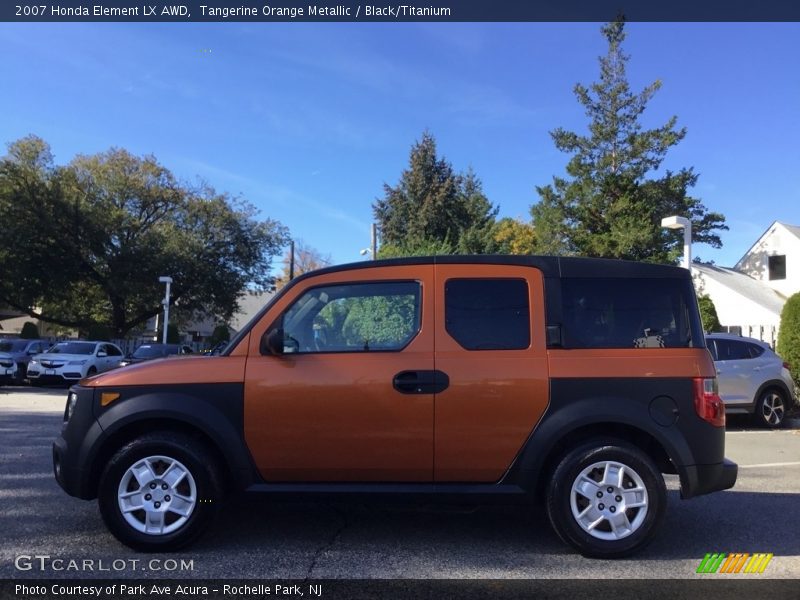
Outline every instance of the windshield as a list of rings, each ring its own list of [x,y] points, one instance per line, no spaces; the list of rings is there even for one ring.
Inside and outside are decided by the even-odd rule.
[[[143,345],[136,349],[132,356],[135,358],[150,358],[159,357],[163,355],[164,351],[162,346],[147,345]]]
[[[52,347],[48,352],[49,353],[75,354],[88,355],[93,354],[96,346],[96,344],[88,342],[61,342]]]
[[[0,341],[0,352],[23,352],[28,342],[23,340],[21,341]]]

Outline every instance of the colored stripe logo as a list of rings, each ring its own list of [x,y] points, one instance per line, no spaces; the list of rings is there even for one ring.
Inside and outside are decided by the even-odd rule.
[[[773,553],[733,553],[729,554],[723,553],[706,553],[695,573],[704,574],[716,573],[729,574],[737,574],[741,573],[750,574],[763,573],[773,557]]]

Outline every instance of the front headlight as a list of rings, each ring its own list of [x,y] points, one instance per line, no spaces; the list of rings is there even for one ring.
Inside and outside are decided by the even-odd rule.
[[[77,400],[77,393],[73,392],[69,392],[64,416],[64,421],[69,421],[74,411]]]
[[[88,359],[84,360],[69,361],[67,364],[70,365],[83,365],[87,363],[88,361]]]
[[[32,359],[29,362],[29,367],[31,367],[38,366],[38,362],[36,360]]]

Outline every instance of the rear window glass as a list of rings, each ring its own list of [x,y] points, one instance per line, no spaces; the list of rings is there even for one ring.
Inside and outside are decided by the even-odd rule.
[[[689,281],[666,278],[573,278],[562,280],[564,346],[570,348],[646,348],[669,347],[702,347],[704,343],[696,307],[694,292]]]

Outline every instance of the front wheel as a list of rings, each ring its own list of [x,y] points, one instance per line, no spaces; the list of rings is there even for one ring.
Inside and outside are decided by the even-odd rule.
[[[602,558],[620,558],[638,551],[652,540],[663,518],[666,502],[666,490],[663,478],[651,459],[639,449],[622,441],[596,440],[582,445],[566,454],[554,470],[547,492],[547,511],[553,528],[564,541],[586,556]]]
[[[136,438],[120,449],[112,458],[101,477],[98,502],[101,514],[108,528],[117,539],[131,548],[142,551],[172,551],[188,545],[203,533],[213,519],[221,499],[221,488],[215,461],[204,445],[189,436],[174,432],[155,432]]]
[[[756,403],[755,417],[759,425],[773,429],[781,427],[785,421],[787,410],[787,403],[783,393],[778,390],[773,388],[763,392]]]

